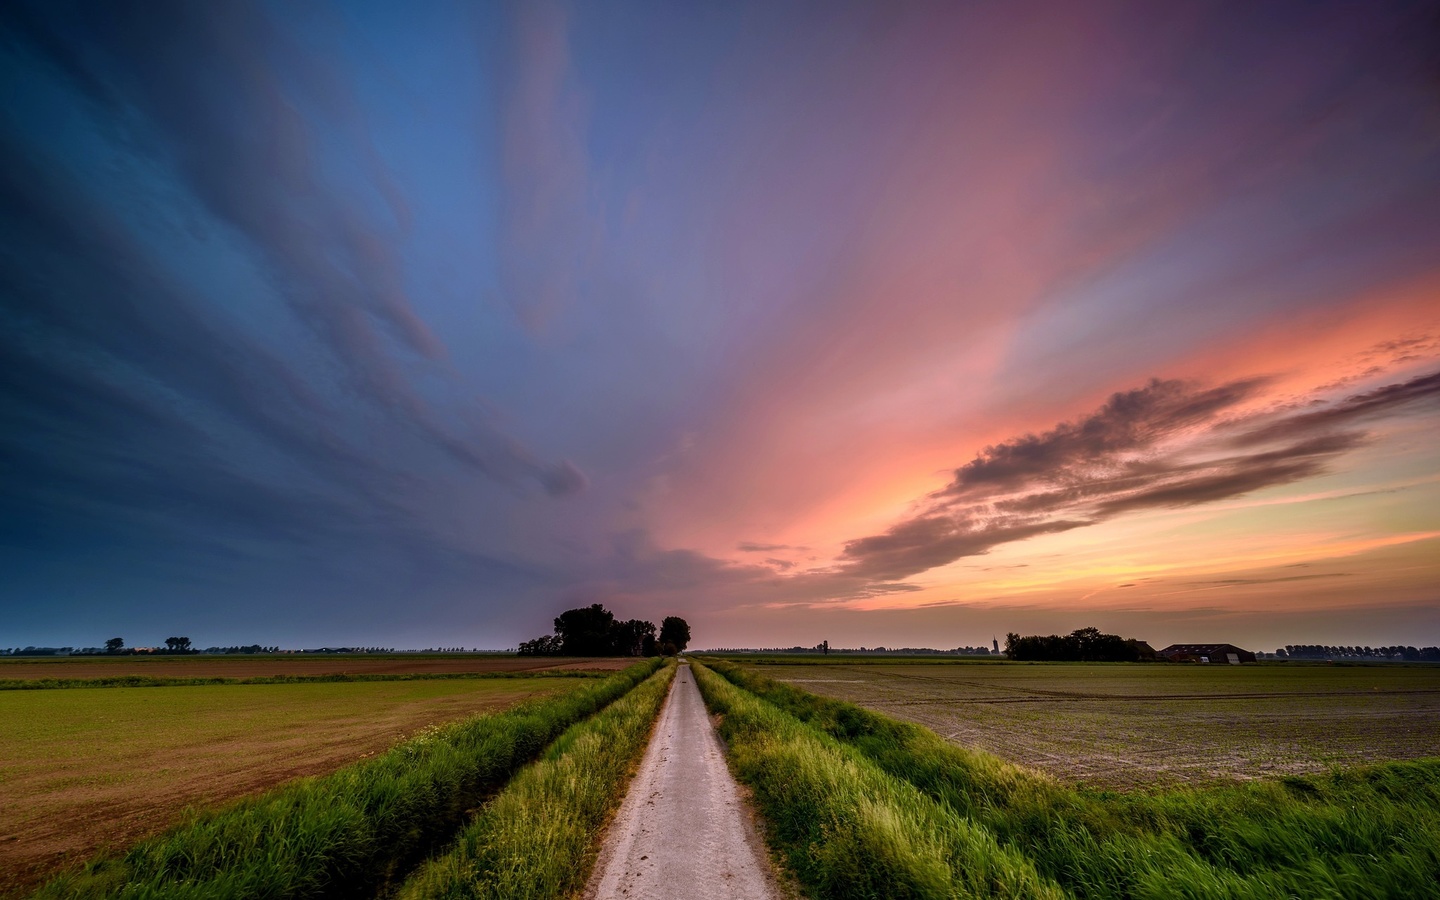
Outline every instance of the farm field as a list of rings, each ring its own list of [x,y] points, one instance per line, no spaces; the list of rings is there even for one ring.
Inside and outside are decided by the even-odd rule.
[[[773,679],[764,665],[741,665],[714,658],[693,664],[708,707],[716,714],[735,774],[749,785],[770,830],[771,843],[813,897],[982,897],[1123,900],[1146,897],[1229,897],[1440,898],[1440,759],[1376,763],[1315,774],[1127,791],[1076,785],[947,740],[929,729]]]
[[[1335,766],[1440,756],[1440,667],[1287,665],[1231,667],[1057,664],[875,663],[791,664],[769,659],[754,670],[812,692],[853,703],[926,726],[948,740],[1048,772],[1070,782],[1100,788],[1157,787],[1326,771]]]
[[[511,655],[457,654],[435,655],[317,655],[277,654],[246,656],[155,656],[28,658],[0,659],[0,680],[79,679],[143,676],[162,678],[248,678],[282,676],[374,675],[437,675],[582,671],[611,672],[624,668],[624,660],[614,658],[522,657]]]
[[[85,859],[101,847],[123,848],[180,820],[188,808],[209,805],[253,793],[298,776],[324,773],[384,750],[427,726],[507,706],[523,699],[572,691],[592,679],[520,678],[480,679],[0,691],[0,813],[0,895],[9,895],[72,860]]]

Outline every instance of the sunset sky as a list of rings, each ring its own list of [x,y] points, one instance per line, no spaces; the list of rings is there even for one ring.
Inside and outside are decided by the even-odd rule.
[[[1440,644],[1440,19],[1430,2],[520,3],[82,3],[18,0],[0,9],[0,646],[154,644],[173,634],[210,644],[508,647],[545,632],[562,609],[600,601],[625,618],[687,617],[697,646],[954,646],[1093,625],[1155,644],[1218,639],[1265,651],[1287,643]]]

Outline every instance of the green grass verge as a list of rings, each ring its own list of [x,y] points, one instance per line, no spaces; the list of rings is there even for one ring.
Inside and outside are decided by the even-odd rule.
[[[1068,894],[1082,898],[1241,897],[1440,897],[1440,759],[1369,766],[1323,775],[1209,788],[1121,794],[1073,788],[985,753],[954,746],[929,730],[838,701],[819,697],[730,663],[712,663],[732,686],[860,754],[880,770],[911,785],[1012,852],[1022,854],[1040,874],[1062,886]]]
[[[604,678],[610,673],[576,670],[524,670],[512,672],[439,673],[377,673],[306,675],[280,675],[239,678],[216,676],[177,677],[136,675],[64,679],[49,678],[37,679],[0,679],[0,691],[104,688],[121,687],[163,687],[217,685],[241,685],[407,681],[530,678]]]
[[[599,714],[570,728],[533,764],[520,772],[476,817],[447,852],[421,867],[399,892],[400,900],[479,900],[540,900],[566,897],[582,886],[593,863],[597,840],[607,818],[623,797],[634,763],[642,753],[676,668],[670,665]]]
[[[819,898],[941,898],[962,897],[1061,898],[1064,892],[1035,871],[1034,866],[1015,850],[1001,847],[990,835],[905,781],[886,773],[851,747],[821,733],[697,664],[696,679],[709,709],[722,715],[720,729],[737,775],[754,790],[757,806],[769,825],[769,837],[804,887]]]
[[[456,833],[474,809],[567,728],[621,698],[663,664],[659,659],[642,663],[557,698],[522,704],[507,711],[437,728],[378,757],[322,777],[301,780],[218,811],[200,814],[188,823],[141,844],[122,857],[97,859],[80,872],[59,877],[37,892],[36,898],[346,898],[374,896],[400,880],[417,862]]]

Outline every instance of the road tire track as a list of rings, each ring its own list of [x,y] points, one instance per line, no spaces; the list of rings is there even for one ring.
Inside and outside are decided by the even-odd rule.
[[[723,747],[709,718],[688,664],[680,665],[636,777],[607,835],[584,895],[589,900],[779,900],[782,895],[751,811],[725,761]]]

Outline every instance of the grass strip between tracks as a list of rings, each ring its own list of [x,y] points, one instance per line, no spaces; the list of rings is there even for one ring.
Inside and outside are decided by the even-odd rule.
[[[675,671],[671,665],[595,716],[569,728],[538,761],[521,771],[504,790],[486,805],[449,850],[421,867],[398,893],[401,900],[459,900],[463,898],[494,898],[498,900],[537,900],[566,897],[582,886],[594,861],[598,838],[604,823],[625,794],[635,762],[643,752]]]
[[[627,694],[664,664],[658,659],[636,664],[597,683],[584,685],[559,697],[521,704],[509,710],[435,728],[375,758],[318,778],[306,778],[216,811],[201,813],[188,823],[142,843],[120,858],[101,857],[77,873],[62,875],[41,889],[36,898],[347,898],[375,896],[403,878],[407,871],[455,833],[482,802],[575,722],[587,718]]]
[[[844,702],[816,696],[737,665],[717,661],[710,665],[733,686],[859,753],[885,773],[909,783],[1011,851],[1022,854],[1044,876],[1080,898],[1440,897],[1440,760],[1374,765],[1319,775],[1223,786],[1122,794],[1074,788],[989,754],[956,746],[921,726],[896,720]]]
[[[700,665],[692,664],[707,707],[722,716],[720,731],[737,776],[754,790],[757,807],[769,826],[768,837],[805,888],[816,898],[939,898],[962,897],[1061,898],[1064,892],[1046,879],[1017,851],[999,846],[993,838],[907,782],[886,773],[855,750],[805,724]]]

